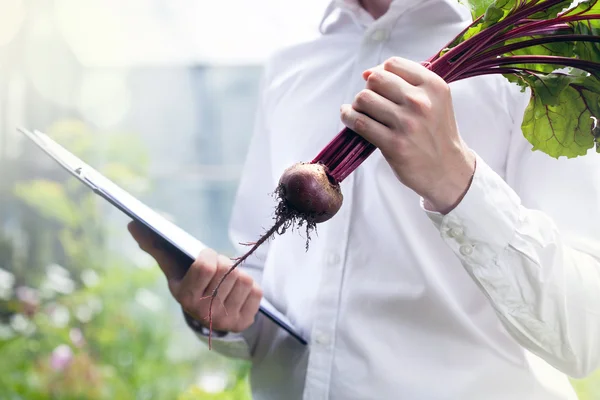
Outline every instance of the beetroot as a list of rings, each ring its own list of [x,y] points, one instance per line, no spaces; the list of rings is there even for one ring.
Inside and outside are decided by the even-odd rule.
[[[283,205],[279,217],[304,219],[309,224],[316,224],[329,220],[340,210],[343,200],[343,196],[339,184],[328,173],[325,166],[321,164],[305,163],[298,163],[285,170],[279,182],[278,193]]]

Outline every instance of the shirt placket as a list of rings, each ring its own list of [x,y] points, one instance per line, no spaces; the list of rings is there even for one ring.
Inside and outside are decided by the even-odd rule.
[[[330,394],[331,375],[334,361],[336,331],[339,311],[344,270],[347,266],[346,254],[349,239],[355,180],[352,174],[342,182],[342,189],[344,197],[344,205],[340,210],[336,218],[328,222],[328,234],[326,240],[326,250],[321,261],[322,267],[321,281],[315,305],[313,329],[311,335],[311,348],[305,384],[304,399],[309,400],[328,399]],[[365,83],[361,76],[363,71],[376,65],[380,62],[381,51],[383,44],[390,34],[383,23],[374,23],[366,29],[363,41],[358,52],[352,73],[353,78],[347,90],[344,102],[348,104],[352,103],[357,93],[365,87]],[[339,130],[344,127],[340,123]]]

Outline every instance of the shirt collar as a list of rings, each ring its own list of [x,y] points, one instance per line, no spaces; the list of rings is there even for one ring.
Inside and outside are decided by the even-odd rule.
[[[319,29],[322,34],[327,33],[335,29],[334,27],[345,20],[349,19],[357,25],[362,27],[366,27],[375,20],[367,11],[363,9],[358,0],[331,0],[326,9],[319,25]]]
[[[331,0],[326,9],[319,25],[319,30],[323,34],[333,31],[338,24],[349,19],[355,24],[362,28],[368,28],[375,20],[360,4],[359,0]],[[392,0],[389,11],[382,18],[388,15],[400,15],[409,12],[419,6],[432,3],[438,3],[442,6],[447,7],[449,12],[453,12],[461,16],[470,18],[470,13],[468,9],[457,0]]]

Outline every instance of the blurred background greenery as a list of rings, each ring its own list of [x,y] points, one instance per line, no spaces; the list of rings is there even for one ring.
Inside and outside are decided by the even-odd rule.
[[[40,172],[28,179],[2,180],[2,199],[20,218],[22,233],[21,238],[4,233],[0,248],[0,371],[0,399],[245,399],[248,395],[246,376],[247,365],[222,358],[200,346],[176,320],[182,318],[171,305],[161,273],[150,260],[133,265],[131,260],[110,247],[108,238],[126,239],[124,227],[106,224],[105,214],[111,210],[74,178],[55,169],[54,179]],[[150,186],[146,183],[148,158],[138,136],[121,132],[103,133],[105,146],[101,149],[92,140],[97,134],[79,120],[60,120],[48,128],[48,134],[83,158],[97,161],[98,169],[123,187],[138,188],[135,193],[141,196]],[[107,162],[98,162],[97,155],[103,153]],[[20,166],[2,165],[7,170]],[[38,154],[41,163],[43,154]]]
[[[185,325],[179,307],[169,294],[159,268],[137,246],[126,231],[127,218],[97,198],[15,131],[17,126],[41,130],[202,241],[226,255],[233,252],[227,234],[230,210],[253,124],[258,86],[264,58],[277,48],[312,35],[325,4],[320,0],[310,0],[294,5],[274,0],[212,2],[181,0],[0,0],[0,400],[33,399],[248,399],[247,364],[223,358],[205,347]]]
[[[275,49],[313,34],[326,1],[314,0],[294,3],[268,0],[218,2],[175,0],[0,0],[0,400],[75,399],[174,399],[179,400],[248,399],[247,364],[223,358],[200,343],[184,324],[179,308],[169,295],[162,275],[152,260],[139,250],[125,229],[128,220],[83,187],[16,132],[16,125],[41,130],[214,249],[227,254],[232,251],[226,232],[230,210],[252,126],[263,57]],[[600,399],[600,375],[573,382],[583,400]]]

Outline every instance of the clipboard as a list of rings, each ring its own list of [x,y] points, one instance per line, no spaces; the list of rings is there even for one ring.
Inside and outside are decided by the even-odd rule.
[[[94,169],[43,133],[37,130],[32,132],[20,127],[16,129],[26,136],[50,157],[72,175],[98,195],[132,219],[144,225],[165,241],[166,247],[176,256],[179,263],[186,271],[196,258],[199,253],[207,246],[147,206]],[[306,341],[297,331],[288,319],[263,297],[258,311],[288,333],[302,344],[307,345]]]

